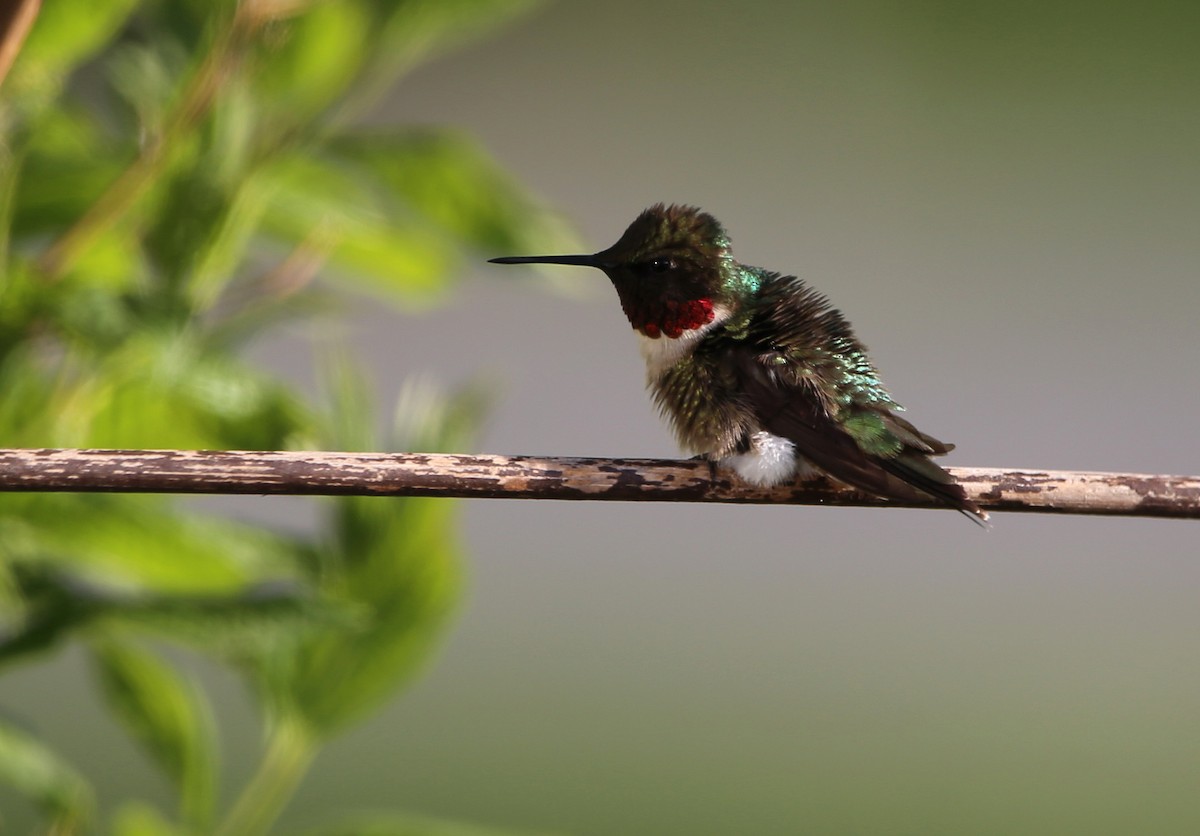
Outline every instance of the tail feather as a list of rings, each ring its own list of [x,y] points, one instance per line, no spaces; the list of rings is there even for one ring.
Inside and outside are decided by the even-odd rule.
[[[832,447],[827,443],[806,445],[796,438],[799,453],[819,469],[833,478],[850,486],[881,497],[906,501],[935,500],[964,514],[980,525],[987,525],[988,515],[976,503],[968,498],[962,486],[946,471],[920,452],[908,450],[893,458],[870,456],[862,452],[848,436],[843,436],[849,444],[840,444]]]
[[[879,465],[890,473],[922,492],[951,506],[981,525],[986,525],[990,516],[974,502],[967,498],[964,488],[945,470],[924,455],[912,452],[906,452],[893,459],[882,459],[878,461]]]

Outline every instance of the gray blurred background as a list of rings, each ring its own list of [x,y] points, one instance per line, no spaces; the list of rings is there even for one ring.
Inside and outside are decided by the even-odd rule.
[[[386,712],[333,744],[318,761],[284,823],[319,821],[323,808],[389,806],[495,824],[581,834],[997,833],[1200,833],[1200,527],[1183,522],[997,515],[989,533],[947,512],[494,501],[465,504],[473,591],[430,675]],[[426,67],[397,90],[379,119],[463,125],[577,225],[589,251],[610,245],[641,208],[658,201],[698,203],[727,225],[741,261],[805,276],[847,313],[914,422],[959,446],[949,464],[1200,473],[1200,334],[1200,5],[1192,3],[611,2],[549,5],[493,38]],[[479,448],[492,453],[675,456],[674,442],[647,400],[634,337],[601,273],[559,268],[578,294],[548,293],[530,271],[479,264],[446,309],[409,319],[365,302],[346,337],[372,362],[381,404],[391,404],[405,379],[424,372],[451,383],[484,374],[501,392]],[[106,727],[70,660],[10,677],[11,701],[23,700],[68,756],[115,794],[145,783],[148,772],[119,730]],[[214,674],[233,782],[245,779],[257,751],[249,712],[234,684]],[[262,361],[310,377],[306,334],[259,347]],[[308,505],[248,499],[239,514],[303,516]]]

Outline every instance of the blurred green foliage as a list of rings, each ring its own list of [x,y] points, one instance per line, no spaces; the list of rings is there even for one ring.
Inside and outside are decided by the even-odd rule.
[[[45,4],[0,91],[0,435],[4,446],[239,448],[444,449],[468,444],[481,408],[479,392],[409,391],[393,436],[379,439],[369,387],[349,361],[335,357],[324,371],[327,407],[316,408],[293,388],[242,358],[243,347],[278,324],[329,310],[342,292],[368,292],[408,309],[434,301],[453,279],[465,251],[518,252],[564,237],[558,224],[467,135],[435,127],[358,128],[373,99],[416,64],[526,9],[523,0],[60,0]],[[258,833],[269,830],[322,743],[373,710],[411,678],[435,642],[459,595],[455,505],[443,500],[346,498],[321,503],[322,524],[312,536],[288,535],[205,515],[159,496],[0,495],[0,666],[23,665],[74,641],[87,649],[102,700],[178,792],[178,809],[160,812],[137,800],[118,804],[105,829],[115,834]],[[167,645],[207,654],[243,674],[262,710],[265,744],[259,771],[230,805],[219,804],[215,720],[204,693]],[[0,719],[0,777],[29,799],[55,834],[101,830],[90,783],[29,730]],[[332,827],[326,832],[482,833],[477,829],[389,814]]]

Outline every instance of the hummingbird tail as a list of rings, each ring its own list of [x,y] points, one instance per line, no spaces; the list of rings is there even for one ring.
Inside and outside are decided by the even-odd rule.
[[[915,452],[906,452],[892,459],[880,459],[879,464],[887,472],[918,491],[934,498],[959,511],[981,526],[987,527],[989,515],[974,502],[967,497],[964,488],[945,470],[923,454]]]

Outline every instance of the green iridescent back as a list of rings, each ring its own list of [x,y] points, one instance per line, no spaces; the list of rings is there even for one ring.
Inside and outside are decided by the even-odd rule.
[[[905,438],[909,433],[894,432],[892,411],[902,409],[883,386],[880,376],[842,314],[802,280],[731,262],[726,283],[735,307],[730,319],[704,336],[690,355],[650,383],[654,399],[686,449],[720,458],[737,451],[750,433],[760,429],[754,406],[741,396],[740,371],[748,354],[764,366],[783,388],[812,401],[817,412],[837,424],[868,454],[887,457],[901,453],[910,439],[929,451],[945,445],[929,445],[923,437]]]

